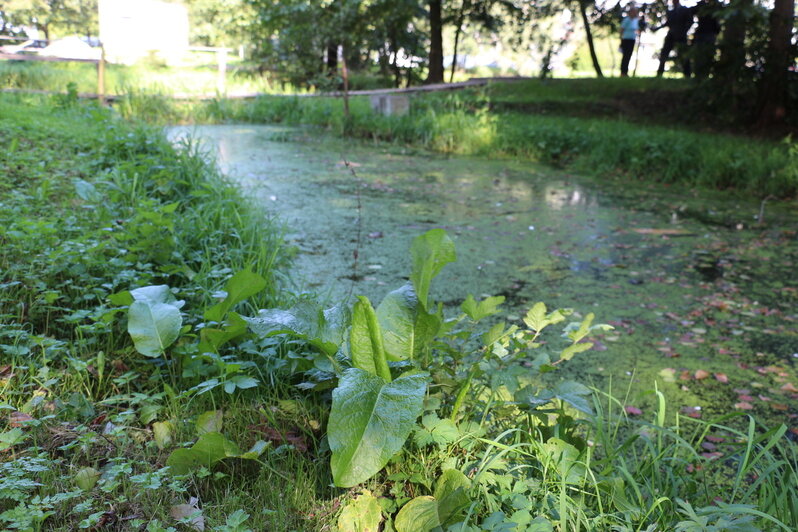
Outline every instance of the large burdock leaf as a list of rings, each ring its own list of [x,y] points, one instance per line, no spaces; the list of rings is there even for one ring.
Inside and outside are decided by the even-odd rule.
[[[411,246],[412,266],[411,280],[419,301],[424,309],[428,309],[428,295],[431,281],[441,270],[447,264],[456,260],[455,245],[443,229],[433,229],[415,238]]]
[[[183,301],[176,301],[166,285],[140,288],[130,292],[134,299],[128,310],[128,331],[138,352],[148,357],[158,357],[179,337],[182,321],[180,310]]]
[[[328,426],[329,445],[332,452],[331,465],[335,486],[350,487],[366,480],[381,470],[395,453],[401,449],[422,411],[428,376],[425,372],[400,377],[389,383],[380,377],[357,368],[350,368],[340,378],[338,387],[333,391],[333,401]]]
[[[284,334],[303,339],[329,356],[334,356],[343,341],[345,329],[349,323],[349,311],[347,306],[340,305],[324,310],[314,303],[307,301],[303,301],[288,310],[274,309],[265,309],[260,311],[257,317],[244,319],[255,334],[262,337]]]
[[[428,313],[420,306],[412,283],[406,283],[404,286],[387,294],[376,310],[376,314],[381,327],[386,357],[390,360],[395,361],[413,359],[420,354],[423,350],[439,332],[442,322],[440,315]]]

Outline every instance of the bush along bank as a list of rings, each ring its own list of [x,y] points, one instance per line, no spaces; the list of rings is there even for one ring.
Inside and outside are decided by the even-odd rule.
[[[535,115],[509,112],[499,113],[490,111],[487,98],[471,92],[463,97],[457,94],[413,96],[410,113],[404,116],[380,116],[371,110],[368,100],[362,97],[351,99],[349,119],[344,116],[342,100],[335,98],[263,96],[253,101],[218,100],[194,106],[186,119],[211,123],[230,121],[318,125],[335,132],[362,138],[404,143],[444,153],[473,155],[522,157],[592,175],[658,181],[683,185],[734,190],[763,197],[770,195],[792,199],[798,192],[798,147],[788,139],[778,143],[747,138],[632,123],[620,120]]]

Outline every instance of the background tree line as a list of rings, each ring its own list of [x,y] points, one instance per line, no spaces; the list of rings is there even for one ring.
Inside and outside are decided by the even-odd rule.
[[[519,46],[523,35],[533,39],[543,51],[540,72],[547,75],[548,62],[565,39],[572,39],[580,32],[570,31],[559,42],[551,37],[552,27],[541,22],[562,20],[555,16],[564,12],[579,20],[595,73],[600,77],[604,75],[595,49],[594,32],[615,36],[623,12],[620,1],[598,2],[594,0],[184,0],[190,11],[192,44],[215,46],[243,46],[260,70],[269,70],[295,85],[313,85],[328,88],[338,85],[339,62],[344,58],[350,70],[372,73],[380,78],[380,83],[401,86],[422,82],[439,83],[445,82],[444,51],[449,55],[451,81],[464,35],[502,36],[509,46]],[[722,27],[712,77],[697,95],[704,103],[765,124],[781,119],[796,96],[794,64],[796,54],[794,0],[728,0],[723,3],[720,18]],[[0,33],[17,34],[23,26],[35,28],[47,39],[64,34],[97,35],[97,0],[7,0],[0,2]],[[668,9],[667,0],[657,0],[644,6],[645,17],[651,25],[661,23]],[[452,35],[452,41],[444,44],[444,35]]]

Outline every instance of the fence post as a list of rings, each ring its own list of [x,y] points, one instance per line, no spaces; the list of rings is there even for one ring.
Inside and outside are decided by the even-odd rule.
[[[105,105],[105,70],[106,64],[105,50],[104,45],[101,44],[101,55],[99,60],[97,64],[97,94],[98,100],[101,105]]]

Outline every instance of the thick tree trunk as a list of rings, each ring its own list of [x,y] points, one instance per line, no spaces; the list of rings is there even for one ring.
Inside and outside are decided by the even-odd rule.
[[[587,42],[588,45],[592,63],[596,73],[597,77],[602,78],[603,74],[596,53],[591,29],[586,10],[586,0],[579,0],[579,7],[582,20],[585,29]]]
[[[430,43],[429,60],[429,68],[426,83],[444,83],[443,55],[442,30],[442,0],[429,0]]]
[[[786,114],[788,71],[791,61],[790,50],[794,16],[794,0],[775,0],[773,9],[770,16],[769,42],[766,58],[765,71],[759,87],[760,107],[759,126],[766,127],[783,122]]]

